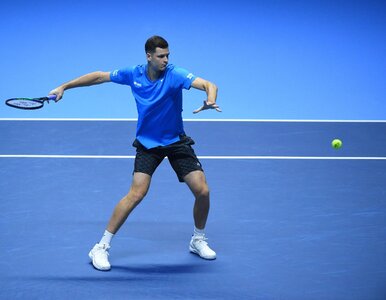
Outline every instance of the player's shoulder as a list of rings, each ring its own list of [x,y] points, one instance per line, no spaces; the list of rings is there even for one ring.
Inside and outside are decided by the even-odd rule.
[[[172,64],[168,64],[166,68],[166,72],[174,72],[174,71],[176,67],[176,66]]]
[[[134,65],[132,66],[127,68],[127,72],[131,74],[130,76],[133,78],[142,78],[143,76],[146,72],[146,65]]]
[[[112,71],[111,72],[113,76],[120,74],[124,74],[133,72],[135,70],[136,66],[125,66],[127,67],[122,67],[118,69],[116,69]]]
[[[177,72],[181,72],[179,71],[183,70],[185,69],[181,67],[173,64],[168,64],[167,66],[167,70],[175,73]]]
[[[167,77],[174,77],[178,75],[178,69],[176,69],[176,66],[172,64],[168,64],[165,70],[164,76]]]
[[[110,77],[111,81],[123,84],[128,84],[129,86],[134,79],[135,78],[142,77],[143,72],[143,66],[139,65],[134,65],[136,66],[127,66],[110,72]]]
[[[186,77],[190,74],[193,74],[190,72],[186,69],[182,67],[176,65],[170,64],[167,66],[167,70],[174,75],[185,77]]]
[[[130,65],[132,66],[127,66],[119,70],[122,70],[120,71],[131,72],[135,72],[144,73],[146,69],[146,65]]]
[[[139,65],[135,65],[131,67],[132,72],[134,73],[141,74],[141,75],[145,73],[146,71],[146,65],[141,64]]]

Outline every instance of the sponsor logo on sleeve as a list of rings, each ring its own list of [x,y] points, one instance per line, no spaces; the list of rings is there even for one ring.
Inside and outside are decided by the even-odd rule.
[[[187,76],[187,78],[191,80],[194,76],[192,73],[189,73]]]

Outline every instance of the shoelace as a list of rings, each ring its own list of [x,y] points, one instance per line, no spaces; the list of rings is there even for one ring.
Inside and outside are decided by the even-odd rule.
[[[204,236],[200,237],[202,236],[197,236],[199,237],[193,237],[194,243],[198,243],[204,246],[206,246],[209,244],[206,241],[209,239]]]
[[[108,246],[106,248],[106,245],[102,245],[104,246],[100,246],[96,249],[98,250],[96,251],[98,255],[104,255],[101,253],[105,253],[108,257],[109,256],[109,252],[107,251],[111,248]]]

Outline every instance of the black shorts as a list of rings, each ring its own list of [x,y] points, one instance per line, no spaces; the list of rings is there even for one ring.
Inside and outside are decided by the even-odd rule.
[[[168,157],[169,162],[177,175],[180,182],[184,182],[183,178],[192,171],[198,170],[203,171],[202,167],[192,147],[191,147],[195,142],[188,136],[182,135],[180,137],[180,141],[167,146],[161,146],[149,149],[147,149],[136,139],[132,145],[137,148],[134,168],[134,172],[140,172],[152,176],[156,169],[165,157]]]

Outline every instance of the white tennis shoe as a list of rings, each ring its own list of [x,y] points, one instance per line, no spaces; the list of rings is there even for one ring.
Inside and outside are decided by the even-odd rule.
[[[206,243],[207,238],[205,238],[205,235],[193,235],[191,240],[190,243],[189,248],[190,252],[194,253],[198,255],[202,258],[204,259],[211,260],[216,259],[216,253],[209,247],[207,241]]]
[[[107,271],[111,269],[111,266],[108,260],[108,256],[109,256],[108,250],[110,249],[110,246],[105,244],[99,244],[97,243],[89,253],[89,256],[92,261],[93,266],[97,269],[103,271]]]

